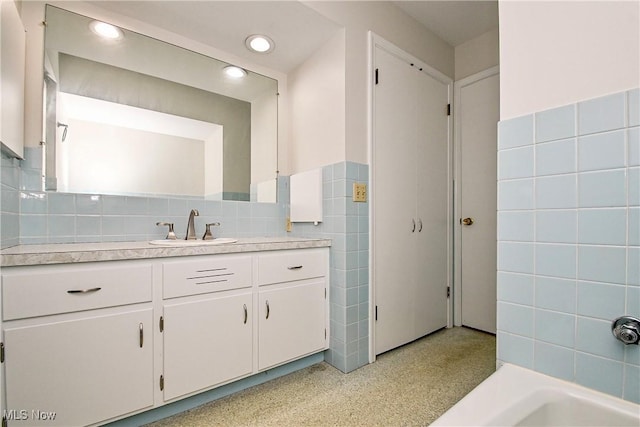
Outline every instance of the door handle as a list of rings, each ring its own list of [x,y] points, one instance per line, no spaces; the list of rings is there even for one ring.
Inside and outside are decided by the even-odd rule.
[[[466,217],[468,218],[460,219],[460,223],[463,225],[469,226],[473,224],[474,223],[474,219],[470,217]]]

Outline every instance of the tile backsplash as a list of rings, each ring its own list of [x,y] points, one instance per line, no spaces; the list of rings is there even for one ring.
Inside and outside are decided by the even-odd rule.
[[[19,244],[20,237],[19,233],[20,215],[20,198],[19,194],[20,182],[20,161],[6,156],[2,153],[0,159],[0,224],[1,248],[13,246]]]
[[[221,226],[214,230],[214,235],[226,237],[284,236],[285,211],[282,204],[252,203],[229,201],[213,201],[198,199],[98,195],[27,191],[23,189],[20,193],[20,240],[22,244],[127,241],[140,241],[165,238],[167,227],[159,227],[155,224],[160,221],[174,223],[177,236],[185,235],[188,215],[191,209],[198,209],[201,215],[195,218],[197,234],[204,233],[204,223],[220,222]]]
[[[199,209],[200,215],[196,220],[197,233],[204,233],[204,223],[220,222],[221,226],[213,230],[215,235],[229,237],[283,236],[288,198],[278,203],[250,203],[234,201],[209,200],[185,197],[150,197],[48,192],[42,191],[42,166],[41,148],[25,148],[25,160],[20,161],[2,157],[2,247],[25,244],[131,241],[140,241],[165,238],[167,228],[154,225],[159,221],[174,222],[177,235],[185,235],[188,215],[191,209]]]
[[[640,90],[636,89],[503,121],[499,125],[498,160],[498,360],[513,363],[636,402],[640,402],[640,346],[627,346],[616,340],[611,333],[611,320],[626,314],[640,317],[640,125]]]

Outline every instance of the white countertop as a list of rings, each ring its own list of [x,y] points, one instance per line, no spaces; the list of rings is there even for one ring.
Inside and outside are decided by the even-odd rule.
[[[318,239],[283,237],[264,237],[262,238],[240,238],[237,242],[213,245],[178,247],[153,245],[146,241],[60,244],[22,245],[7,248],[0,251],[0,267],[52,264],[105,261],[135,259],[143,259],[214,254],[249,252],[290,249],[296,249],[331,246],[331,239]]]

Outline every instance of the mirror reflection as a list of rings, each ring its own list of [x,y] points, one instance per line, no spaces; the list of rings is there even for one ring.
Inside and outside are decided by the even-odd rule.
[[[276,202],[277,156],[277,81],[247,70],[235,69],[236,76],[227,74],[230,64],[121,28],[106,26],[89,18],[47,4],[45,45],[46,189],[66,192],[158,196],[190,196],[214,199]],[[111,33],[111,38],[101,38],[98,33],[101,27]]]

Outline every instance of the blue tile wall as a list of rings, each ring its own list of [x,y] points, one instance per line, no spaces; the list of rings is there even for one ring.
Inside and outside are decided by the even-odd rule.
[[[352,202],[353,183],[357,182],[368,184],[368,165],[349,162],[343,162],[323,167],[323,211],[324,221],[316,225],[309,223],[294,223],[291,235],[295,236],[332,238],[331,257],[330,311],[330,349],[326,355],[327,362],[344,372],[349,372],[368,363],[369,349],[369,227],[368,202]]]
[[[48,192],[42,191],[42,149],[38,148],[25,148],[25,159],[21,161],[2,157],[2,248],[22,244],[70,243],[89,242],[140,241],[164,238],[167,229],[155,225],[158,221],[174,222],[177,235],[185,235],[188,213],[194,208],[199,210],[200,216],[195,218],[198,232],[205,230],[204,223],[220,222],[221,226],[213,231],[215,236],[230,237],[285,236],[286,210],[289,198],[288,193],[280,193],[280,202],[276,204],[268,203],[248,203],[237,201],[204,200],[199,198],[123,196]],[[287,182],[288,177],[281,177],[281,181]],[[285,185],[280,184],[280,189],[285,189]]]
[[[19,192],[20,182],[20,168],[19,161],[11,158],[2,153],[0,159],[0,237],[1,235],[0,247],[5,248],[19,244],[20,212]]]
[[[613,319],[626,314],[640,318],[640,90],[635,89],[504,121],[499,124],[498,211],[498,361],[513,363],[635,402],[640,402],[640,349],[636,346],[626,346],[612,337],[610,324]]]
[[[185,235],[188,213],[194,208],[199,210],[200,216],[196,217],[196,230],[204,232],[204,223],[220,222],[221,226],[213,230],[215,235],[222,237],[242,237],[283,236],[285,232],[285,211],[281,204],[239,202],[235,201],[217,201],[183,198],[160,198],[124,196],[74,194],[28,191],[19,191],[21,213],[20,220],[20,244],[129,241],[140,241],[165,238],[167,228],[154,225],[159,221],[174,222],[177,235]]]

